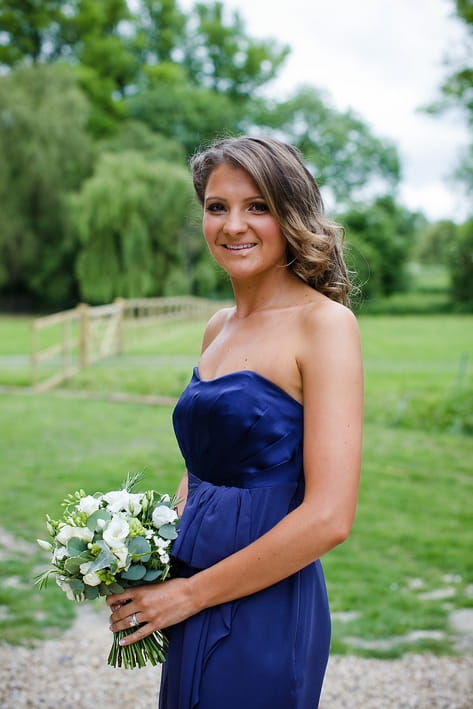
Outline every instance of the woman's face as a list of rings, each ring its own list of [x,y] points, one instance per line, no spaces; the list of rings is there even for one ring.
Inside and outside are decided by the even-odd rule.
[[[282,235],[279,223],[271,213],[258,187],[246,171],[223,163],[213,170],[207,182],[204,199],[203,232],[213,257],[232,279],[255,277],[286,264],[286,241]]]

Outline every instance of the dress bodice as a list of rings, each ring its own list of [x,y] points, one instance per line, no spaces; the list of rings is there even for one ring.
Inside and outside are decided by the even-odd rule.
[[[210,380],[202,380],[196,367],[190,383],[183,393],[175,409],[173,419],[176,436],[188,470],[202,480],[218,485],[227,485],[239,487],[254,487],[297,482],[301,474],[302,462],[302,405],[273,382],[251,370],[242,370]]]
[[[302,462],[303,406],[274,383],[253,371],[243,370],[209,380],[202,380],[196,368],[174,411],[173,421],[177,439],[188,470],[188,498],[179,526],[179,535],[173,546],[173,556],[193,568],[206,568],[247,545],[270,529],[301,501],[304,487]]]

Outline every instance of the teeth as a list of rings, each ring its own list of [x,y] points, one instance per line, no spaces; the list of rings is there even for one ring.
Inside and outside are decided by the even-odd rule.
[[[255,245],[253,243],[249,243],[249,244],[225,245],[226,248],[230,250],[242,250],[251,248]]]

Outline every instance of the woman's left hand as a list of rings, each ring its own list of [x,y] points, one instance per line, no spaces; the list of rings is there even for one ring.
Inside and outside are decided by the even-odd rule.
[[[175,578],[161,583],[130,588],[119,594],[114,594],[107,597],[106,601],[112,611],[110,618],[110,629],[114,632],[130,629],[136,624],[140,625],[135,632],[127,636],[120,641],[120,645],[129,645],[149,635],[155,631],[164,629],[188,618],[199,610],[193,601],[190,589],[189,579],[181,578]]]

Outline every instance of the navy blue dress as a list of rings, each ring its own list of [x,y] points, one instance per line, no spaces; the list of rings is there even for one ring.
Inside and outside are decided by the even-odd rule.
[[[201,380],[197,368],[176,406],[173,417],[176,436],[189,472],[188,500],[180,523],[180,533],[173,550],[179,576],[188,576],[212,565],[249,544],[270,529],[301,502],[304,489],[302,461],[303,406],[271,381],[252,371],[240,371],[211,380]],[[170,644],[168,659],[163,668],[159,709],[315,709],[318,705],[330,645],[330,617],[322,568],[318,560],[291,576],[255,594],[210,608],[168,629]]]

